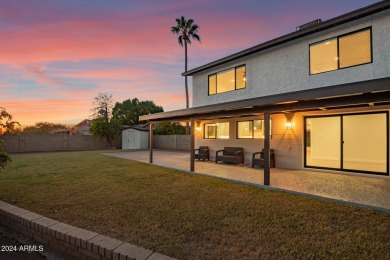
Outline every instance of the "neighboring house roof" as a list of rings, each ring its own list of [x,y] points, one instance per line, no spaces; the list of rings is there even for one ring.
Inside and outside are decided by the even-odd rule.
[[[274,47],[305,36],[329,29],[333,27],[359,19],[376,13],[390,8],[390,1],[386,0],[371,5],[325,21],[314,26],[296,31],[263,43],[236,53],[201,66],[193,69],[186,72],[182,73],[183,76],[190,76],[200,72],[238,59],[261,51]]]
[[[91,125],[92,121],[93,120],[87,119],[84,120],[74,126],[75,127],[79,126],[83,124]]]

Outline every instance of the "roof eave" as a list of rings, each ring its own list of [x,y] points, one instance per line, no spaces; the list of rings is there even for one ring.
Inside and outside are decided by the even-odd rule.
[[[210,114],[223,111],[233,111],[235,110],[255,108],[259,110],[267,109],[271,106],[277,105],[293,101],[304,101],[323,98],[327,97],[349,95],[382,91],[389,91],[390,77],[386,78],[383,78],[365,81],[349,83],[318,88],[298,91],[267,96],[247,99],[211,105],[165,112],[140,116],[140,121],[146,121],[148,120],[153,122],[160,121],[180,121],[187,120],[193,117],[197,117],[201,115]]]

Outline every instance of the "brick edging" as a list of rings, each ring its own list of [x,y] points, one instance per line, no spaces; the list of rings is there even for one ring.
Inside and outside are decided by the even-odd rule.
[[[132,259],[163,260],[174,259],[169,257],[144,248],[140,247],[103,235],[57,221],[4,202],[0,200],[0,224],[16,232],[26,236],[46,247],[65,255],[72,259],[99,259],[128,260]]]

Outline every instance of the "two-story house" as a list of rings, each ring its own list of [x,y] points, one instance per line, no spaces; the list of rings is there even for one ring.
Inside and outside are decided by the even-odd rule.
[[[193,69],[182,75],[193,77],[193,108],[142,116],[140,120],[148,120],[152,123],[160,121],[191,121],[194,127],[192,132],[193,142],[192,148],[204,145],[209,146],[211,159],[215,157],[215,152],[227,146],[243,147],[245,152],[245,163],[250,165],[253,153],[265,148],[267,162],[264,169],[269,172],[269,149],[275,149],[276,167],[294,169],[315,168],[385,175],[389,175],[389,120],[390,96],[390,1],[383,1],[326,21],[319,20],[297,27],[296,31]],[[193,171],[193,151],[190,164]]]

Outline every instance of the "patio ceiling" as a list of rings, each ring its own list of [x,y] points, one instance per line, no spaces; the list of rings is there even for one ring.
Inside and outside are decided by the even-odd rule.
[[[262,97],[247,99],[219,104],[197,107],[192,108],[140,116],[140,121],[149,121],[153,122],[170,121],[187,121],[193,119],[206,119],[237,116],[254,115],[265,112],[274,113],[284,113],[315,110],[327,110],[341,108],[376,106],[390,105],[390,77],[378,79],[344,84],[313,89],[286,93]]]

